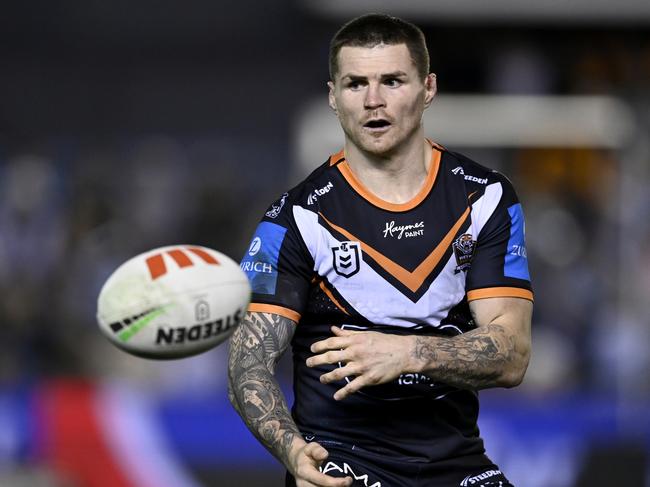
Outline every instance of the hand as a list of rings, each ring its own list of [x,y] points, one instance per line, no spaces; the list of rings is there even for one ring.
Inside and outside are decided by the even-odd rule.
[[[289,459],[289,469],[291,473],[295,478],[297,487],[349,487],[352,483],[352,477],[336,478],[324,474],[319,471],[319,467],[328,458],[328,451],[316,442],[307,443],[302,441],[301,444],[293,449]]]
[[[311,349],[316,355],[306,360],[307,366],[313,367],[325,364],[335,364],[340,362],[346,365],[320,376],[321,383],[328,383],[355,376],[346,386],[338,390],[334,395],[334,400],[341,400],[365,386],[387,383],[395,379],[407,369],[412,337],[367,331],[350,331],[335,327],[331,327],[335,336],[313,343]]]

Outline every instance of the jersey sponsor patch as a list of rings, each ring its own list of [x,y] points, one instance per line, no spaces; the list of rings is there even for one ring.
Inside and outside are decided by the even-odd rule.
[[[255,235],[245,255],[240,264],[241,269],[245,272],[251,284],[253,293],[268,294],[275,294],[278,273],[277,268],[277,264],[280,251],[287,229],[274,223],[266,222],[261,222],[256,229]]]
[[[504,265],[504,276],[514,278],[525,280],[530,280],[525,242],[525,234],[523,210],[521,204],[518,203],[507,208],[511,219],[510,233],[510,237],[508,242]]]
[[[424,235],[424,221],[416,222],[412,224],[401,225],[397,225],[395,221],[393,220],[385,223],[385,228],[383,231],[384,238],[391,237],[395,237],[400,240],[404,237],[410,238],[411,237],[418,237]]]

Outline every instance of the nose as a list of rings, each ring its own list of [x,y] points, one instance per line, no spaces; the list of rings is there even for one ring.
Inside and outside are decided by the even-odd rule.
[[[366,95],[364,101],[364,107],[367,109],[374,109],[386,106],[385,105],[385,101],[382,94],[380,84],[376,83],[369,83],[366,91]]]

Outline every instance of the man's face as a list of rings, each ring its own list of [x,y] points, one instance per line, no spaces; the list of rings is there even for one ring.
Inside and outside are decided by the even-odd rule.
[[[338,52],[338,72],[334,81],[329,83],[329,104],[336,112],[348,142],[353,144],[362,151],[377,155],[389,155],[415,136],[420,127],[423,110],[429,105],[435,94],[435,77],[432,73],[422,80],[405,44],[391,45],[381,44],[371,48],[345,46]]]

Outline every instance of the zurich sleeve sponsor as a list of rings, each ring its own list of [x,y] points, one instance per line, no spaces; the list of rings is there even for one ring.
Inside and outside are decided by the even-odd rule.
[[[508,210],[511,222],[510,231],[510,236],[505,257],[504,270],[504,276],[525,280],[530,280],[525,242],[525,228],[523,212],[521,204],[516,204],[509,207]]]
[[[263,222],[258,225],[253,239],[245,255],[240,264],[240,266],[247,276],[249,280],[254,293],[263,294],[275,294],[278,273],[277,266],[280,251],[287,229],[277,224],[268,222]]]

